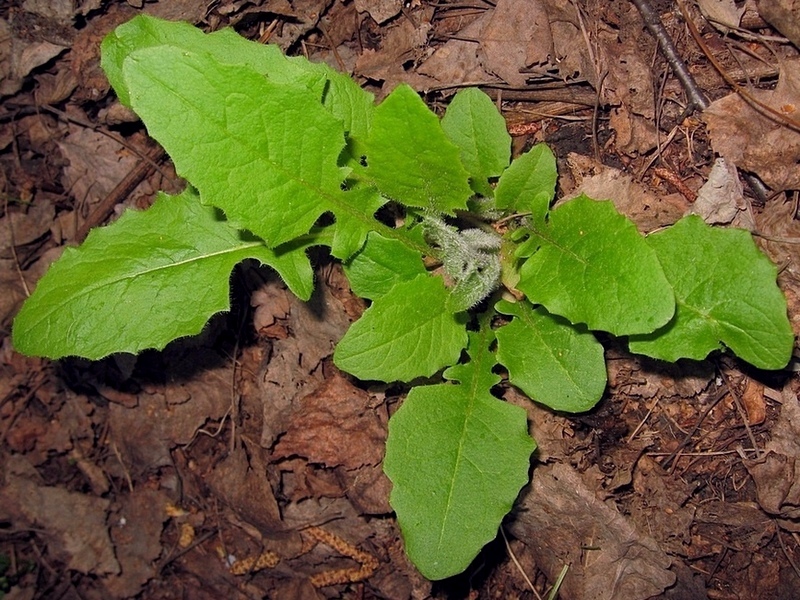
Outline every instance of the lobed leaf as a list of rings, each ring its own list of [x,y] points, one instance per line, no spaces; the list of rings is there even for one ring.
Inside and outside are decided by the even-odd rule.
[[[513,303],[502,300],[496,304],[496,311],[514,317],[512,321],[496,330],[498,361],[508,369],[510,382],[532,399],[546,405],[555,410],[577,413],[589,410],[600,400],[605,389],[607,378],[603,347],[591,333],[583,331],[559,317],[550,314],[542,307],[533,308],[526,302]]]
[[[176,197],[160,196],[150,209],[142,212],[128,211],[116,222],[106,227],[93,230],[80,247],[66,249],[62,257],[51,266],[15,319],[13,330],[13,342],[16,349],[25,354],[59,358],[72,355],[95,359],[117,352],[135,353],[147,348],[160,349],[175,338],[197,334],[212,315],[229,309],[229,276],[234,265],[247,258],[254,258],[275,268],[294,293],[306,300],[313,290],[313,274],[303,247],[271,251],[261,240],[245,235],[219,216],[218,211],[201,205],[194,191],[188,190]]]
[[[274,83],[247,66],[221,64],[213,56],[168,45],[133,51],[124,61],[122,70],[134,110],[143,118],[150,134],[164,146],[181,174],[199,190],[203,202],[222,208],[231,222],[258,235],[272,248],[305,234],[323,213],[331,212],[337,217],[332,253],[343,260],[357,251],[376,224],[372,214],[385,202],[374,190],[363,186],[348,192],[341,189],[347,171],[338,166],[338,159],[345,145],[343,124],[320,104],[316,94],[303,85]]]
[[[337,346],[334,355],[334,363],[341,369],[361,379],[387,381],[409,381],[415,378],[430,376],[444,367],[455,363],[467,342],[464,315],[455,315],[446,309],[449,294],[441,278],[425,274],[408,281],[402,281],[393,286],[390,291],[379,297],[349,329]]]
[[[704,223],[700,217],[692,215],[684,218],[670,228],[651,235],[646,239],[656,253],[666,275],[674,289],[677,302],[676,314],[668,324],[651,334],[630,338],[630,350],[670,362],[680,358],[703,359],[711,352],[727,346],[738,356],[759,368],[768,369],[782,369],[791,358],[794,342],[793,332],[787,316],[786,300],[776,284],[777,268],[756,246],[750,234],[743,230],[714,228]]]
[[[491,341],[489,327],[484,327],[481,332],[471,334],[469,344],[470,362],[447,370],[445,376],[459,383],[415,387],[390,420],[384,470],[393,483],[390,502],[396,512],[408,555],[424,576],[430,579],[441,579],[462,572],[486,543],[493,539],[503,518],[509,511],[522,486],[527,483],[531,455],[536,445],[528,434],[526,412],[520,408],[495,399],[488,390],[500,380],[492,371],[495,361],[488,347]]]
[[[130,107],[130,92],[123,74],[124,61],[133,51],[162,46],[169,46],[189,52],[209,54],[217,63],[246,66],[276,83],[295,83],[319,90],[321,100],[331,113],[342,121],[346,132],[366,139],[375,99],[347,75],[338,72],[323,63],[313,63],[302,57],[286,57],[278,46],[261,44],[244,38],[228,28],[207,34],[185,22],[172,22],[142,14],[119,26],[104,39],[101,48],[101,65],[122,103]]]
[[[470,176],[470,182],[474,191],[486,197],[491,197],[495,194],[489,180],[500,176],[509,164],[511,157],[511,138],[506,127],[506,122],[491,99],[483,92],[476,88],[469,88],[458,91],[447,108],[441,124],[446,135],[459,149],[462,162]]]
[[[520,247],[519,254],[529,257],[521,267],[517,288],[526,294],[531,303],[544,305],[549,312],[565,317],[573,323],[585,323],[591,330],[602,330],[621,335],[650,332],[668,322],[675,310],[674,294],[655,253],[630,220],[618,213],[610,201],[597,202],[583,195],[563,204],[552,210],[546,223],[530,225],[530,238]]]
[[[366,174],[373,179],[383,194],[407,206],[451,214],[457,209],[465,209],[467,200],[472,194],[468,183],[469,175],[462,165],[458,147],[448,140],[437,117],[425,104],[413,89],[406,85],[400,85],[375,109],[370,136],[366,144],[367,164]]]

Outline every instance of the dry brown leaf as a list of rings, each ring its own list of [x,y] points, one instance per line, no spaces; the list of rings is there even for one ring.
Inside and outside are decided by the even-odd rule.
[[[587,487],[575,470],[564,464],[540,465],[534,469],[531,487],[521,495],[516,519],[509,526],[513,534],[531,547],[548,579],[554,581],[565,564],[570,566],[559,592],[565,597],[601,600],[644,600],[660,594],[675,582],[675,575],[669,569],[671,561],[652,538],[637,531],[633,524],[615,509],[597,499],[595,492]]]
[[[214,466],[211,472],[202,476],[214,493],[236,512],[240,518],[256,527],[266,536],[283,530],[280,511],[271,486],[267,478],[267,463],[263,448],[245,442],[244,446],[238,445],[234,451]]]
[[[272,447],[276,439],[285,431],[286,423],[292,410],[292,403],[310,392],[323,382],[322,368],[318,368],[322,360],[332,354],[335,345],[351,324],[343,305],[330,291],[325,284],[318,286],[309,302],[304,302],[291,295],[289,316],[280,323],[293,334],[285,339],[278,339],[273,342],[270,361],[262,365],[257,379],[260,383],[258,394],[262,408],[263,427],[260,444],[267,448]],[[265,285],[278,285],[273,281]]]
[[[589,157],[571,153],[566,160],[576,185],[576,190],[566,190],[565,200],[583,194],[598,200],[611,199],[617,209],[636,223],[639,230],[646,233],[676,222],[691,205],[679,194],[662,195],[653,193],[637,182],[629,175],[619,170],[602,164]]]
[[[549,24],[547,12],[542,3],[525,0],[499,0],[494,9],[479,38],[483,65],[488,72],[498,76],[511,86],[521,87],[525,85],[530,75],[522,72],[528,67],[549,65],[555,62],[552,35]]]
[[[425,76],[410,69],[406,69],[406,62],[415,62],[424,56],[424,47],[427,43],[428,35],[431,29],[431,20],[434,8],[428,6],[413,13],[414,21],[406,17],[399,19],[385,28],[378,50],[365,49],[356,61],[355,73],[369,79],[383,82],[382,89],[384,96],[401,83],[406,83],[417,90],[425,90],[436,85],[438,81]]]
[[[370,404],[371,400],[367,393],[353,386],[341,375],[334,373],[314,392],[298,401],[290,418],[286,432],[275,446],[274,458],[283,458],[295,455],[307,458],[310,462],[332,467],[343,466],[349,470],[380,463],[387,433],[385,424]]]
[[[55,213],[54,204],[45,197],[37,197],[28,207],[11,207],[0,220],[0,258],[6,259],[14,257],[11,250],[12,243],[18,247],[32,242],[46,234],[52,225]]]
[[[742,402],[746,411],[748,424],[751,426],[759,425],[765,422],[766,418],[766,402],[764,394],[764,385],[756,380],[748,378],[744,391],[742,393]]]
[[[696,199],[689,212],[700,216],[709,224],[731,224],[747,207],[743,193],[743,189],[735,166],[721,157],[716,159],[709,174],[707,182],[698,190]],[[748,229],[752,230],[755,226],[751,223]]]
[[[157,574],[155,564],[162,551],[161,541],[160,537],[167,517],[165,507],[169,501],[167,495],[161,491],[138,488],[129,494],[117,496],[118,508],[109,518],[111,533],[116,555],[122,568],[120,573],[103,579],[103,584],[113,598],[128,598],[136,596],[145,584]]]
[[[86,574],[102,575],[120,573],[120,565],[116,559],[106,523],[106,515],[110,504],[110,500],[69,491],[65,488],[42,485],[35,470],[22,455],[12,454],[5,458],[5,479],[3,483],[4,511],[11,511],[13,524],[18,529],[32,528],[40,531],[46,540],[50,554],[66,563],[68,568]]]
[[[794,43],[794,45],[800,47],[800,4],[794,0],[757,0],[758,11],[763,18],[780,32]]]
[[[800,531],[800,464],[800,403],[796,394],[788,384],[782,393],[781,413],[771,432],[773,438],[765,445],[766,454],[759,459],[743,461],[745,466],[755,482],[758,502],[765,511],[780,518],[779,522],[785,527],[793,531]]]
[[[96,203],[106,197],[137,163],[139,159],[120,144],[106,136],[90,129],[72,125],[68,136],[58,143],[64,158],[69,161],[69,166],[65,167],[62,184],[78,202]]]
[[[798,189],[800,185],[800,133],[778,122],[752,107],[738,94],[734,93],[712,103],[703,114],[715,152],[747,171],[755,173],[770,187],[777,190]],[[781,67],[779,79],[774,91],[752,90],[748,91],[755,99],[790,119],[800,123],[800,59],[784,63]]]
[[[220,381],[230,381],[230,368],[209,368],[205,370],[198,369],[193,378],[183,383],[171,383],[163,391],[138,395],[138,405],[131,408],[112,402],[109,407],[110,441],[117,446],[127,468],[136,473],[143,472],[173,463],[170,451],[175,444],[188,444],[208,420],[220,420],[230,407],[230,389],[226,386],[218,385]],[[194,353],[198,366],[212,358],[204,359],[202,349],[196,349]],[[178,402],[181,397],[187,401]]]
[[[355,6],[359,13],[367,12],[377,24],[381,24],[395,16],[401,11],[403,4],[402,0],[355,0]]]
[[[608,71],[603,83],[604,100],[611,104],[624,106],[626,111],[633,115],[652,120],[655,112],[654,87],[649,63],[642,57],[637,45],[637,40],[632,39],[621,41],[611,32],[604,32],[601,48],[603,52],[603,67]],[[653,128],[653,142],[655,145],[655,132]]]
[[[698,7],[705,17],[714,25],[725,32],[732,28],[738,28],[745,10],[745,6],[737,7],[734,0],[698,0]]]
[[[416,71],[421,74],[433,78],[446,85],[453,85],[467,83],[495,81],[501,81],[488,73],[484,69],[478,55],[479,47],[476,42],[466,40],[479,38],[483,29],[491,16],[491,11],[486,11],[475,20],[458,32],[458,36],[466,39],[452,39],[436,49],[431,56],[424,61]]]

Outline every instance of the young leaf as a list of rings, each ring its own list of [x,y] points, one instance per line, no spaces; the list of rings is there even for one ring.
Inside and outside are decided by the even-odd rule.
[[[15,319],[13,330],[13,346],[22,353],[57,358],[72,355],[95,359],[117,352],[135,353],[147,348],[161,348],[178,337],[198,334],[211,315],[229,309],[229,276],[234,265],[247,258],[255,258],[275,268],[293,291],[302,298],[309,299],[313,286],[313,273],[303,248],[295,248],[285,252],[268,249],[262,241],[242,234],[222,218],[214,208],[201,206],[194,191],[188,190],[176,197],[161,196],[150,209],[142,212],[128,211],[116,223],[92,231],[80,248],[67,248],[61,258],[51,266]]]
[[[367,142],[367,175],[373,179],[382,193],[404,205],[452,214],[455,209],[465,209],[467,200],[472,193],[468,183],[469,175],[461,164],[459,150],[445,135],[439,120],[424,103],[413,89],[406,85],[400,85],[374,111],[371,134]]]
[[[361,379],[387,381],[409,381],[415,378],[431,376],[440,369],[456,362],[467,341],[464,318],[446,310],[449,294],[441,278],[420,274],[415,279],[398,283],[387,293],[377,299],[351,327],[336,347],[334,361],[337,367]]]
[[[420,253],[409,248],[400,241],[388,239],[377,233],[371,232],[363,248],[344,265],[344,270],[350,284],[351,289],[357,296],[374,300],[386,294],[399,282],[411,280],[426,272]]]
[[[583,195],[560,205],[551,212],[545,224],[531,223],[530,238],[519,249],[520,256],[530,256],[522,266],[517,288],[526,294],[531,303],[544,305],[549,312],[563,316],[574,323],[585,323],[591,330],[602,330],[621,335],[650,332],[669,321],[675,310],[674,294],[653,251],[631,221],[618,213],[610,201],[597,202]]]
[[[447,370],[444,375],[456,383],[417,387],[411,391],[401,407],[390,419],[384,470],[393,483],[390,502],[396,512],[408,555],[421,572],[429,579],[440,579],[459,573],[465,569],[484,545],[495,537],[502,519],[510,509],[521,487],[527,482],[531,456],[536,444],[528,435],[526,414],[522,409],[494,398],[488,390],[501,379],[490,371],[496,362],[488,348],[491,340],[489,327],[484,327],[480,332],[471,334],[469,344],[470,362]]]
[[[441,123],[443,129],[448,138],[459,147],[462,162],[470,176],[470,182],[475,192],[487,197],[493,197],[494,191],[488,180],[500,175],[508,165],[511,157],[511,137],[508,133],[505,120],[487,95],[476,88],[467,88],[459,91],[453,98],[446,111]]]
[[[557,178],[557,172],[555,156],[546,144],[537,144],[527,152],[515,159],[500,177],[495,192],[495,200],[497,208],[509,210],[516,213],[532,213],[532,219],[537,226],[544,223],[544,219],[555,193]]]
[[[513,303],[502,300],[495,305],[498,312],[515,317],[512,321],[496,331],[497,341],[497,359],[508,369],[510,382],[532,399],[556,410],[578,413],[591,409],[601,398],[605,388],[607,377],[603,348],[592,334],[578,329],[567,321],[550,314],[541,306],[534,309],[526,302]]]
[[[776,284],[777,269],[756,246],[750,234],[744,230],[712,228],[695,215],[684,218],[670,228],[651,235],[646,240],[654,248],[678,299],[675,317],[666,326],[651,334],[630,338],[631,351],[664,360],[674,361],[680,358],[703,359],[711,352],[726,346],[741,358],[761,369],[781,369],[791,358],[794,341],[785,298]]]
[[[465,311],[475,306],[495,289],[500,281],[501,269],[500,255],[501,239],[498,235],[477,228],[460,230],[446,223],[438,217],[425,216],[422,225],[426,238],[440,250],[444,272],[456,283],[451,289],[449,305],[451,312]]]
[[[337,219],[332,253],[343,260],[357,251],[376,222],[371,215],[384,203],[375,191],[363,186],[348,192],[340,188],[347,171],[336,164],[345,144],[343,124],[320,104],[317,93],[299,84],[275,84],[248,66],[220,64],[212,55],[165,45],[134,51],[124,60],[122,74],[130,93],[131,106],[145,122],[151,135],[165,147],[180,173],[200,191],[203,202],[222,208],[231,222],[260,236],[273,248],[306,233],[324,212],[332,212]]]

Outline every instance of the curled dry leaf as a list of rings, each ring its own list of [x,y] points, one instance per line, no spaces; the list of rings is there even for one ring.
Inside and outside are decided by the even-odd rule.
[[[800,131],[791,128],[752,106],[739,95],[734,93],[712,103],[703,113],[714,150],[744,170],[755,173],[770,187],[777,190],[796,189],[800,186]],[[777,85],[773,91],[752,90],[748,91],[755,99],[791,120],[800,123],[800,58],[782,64]]]

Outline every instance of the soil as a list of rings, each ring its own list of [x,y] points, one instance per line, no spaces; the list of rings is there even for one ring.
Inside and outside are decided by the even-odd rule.
[[[99,65],[99,43],[115,26],[143,12],[213,30],[233,26],[240,34],[345,70],[379,98],[404,81],[440,112],[459,87],[478,85],[496,100],[514,137],[515,154],[542,140],[552,146],[560,166],[559,197],[610,198],[647,233],[694,211],[713,224],[748,228],[777,266],[794,330],[800,329],[799,193],[800,171],[798,17],[788,2],[654,2],[653,7],[710,107],[693,105],[633,3],[621,0],[457,0],[441,2],[422,0],[81,0],[0,2],[0,286],[0,598],[177,598],[426,598],[699,599],[800,598],[800,408],[796,359],[780,372],[761,372],[726,354],[669,366],[629,354],[619,340],[604,339],[610,382],[601,403],[586,415],[558,415],[529,401],[504,382],[498,393],[527,410],[537,447],[531,479],[498,534],[462,576],[430,583],[409,563],[388,499],[391,486],[381,467],[388,420],[409,388],[360,382],[334,368],[330,357],[335,343],[365,307],[348,289],[338,263],[317,255],[317,291],[309,304],[298,301],[270,271],[242,263],[232,274],[232,311],[213,318],[200,336],[136,356],[53,362],[16,353],[9,340],[13,317],[40,277],[65,247],[80,243],[91,228],[113,221],[123,210],[147,208],[158,190],[176,193],[184,184],[137,118],[118,103]]]

